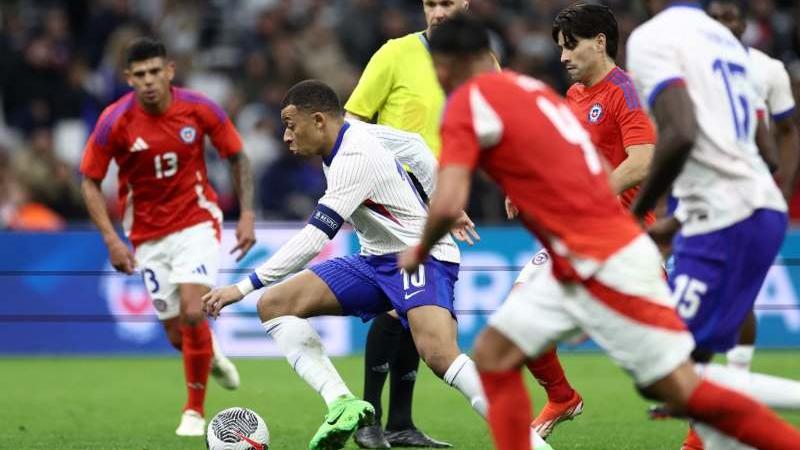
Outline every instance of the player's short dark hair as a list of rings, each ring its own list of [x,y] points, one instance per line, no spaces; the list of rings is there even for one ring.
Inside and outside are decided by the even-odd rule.
[[[749,10],[749,3],[745,0],[707,0],[705,3],[705,10],[707,11],[710,7],[712,3],[719,3],[725,5],[731,5],[736,7],[739,11],[740,17],[744,18],[748,16]]]
[[[429,46],[432,53],[460,55],[468,55],[480,53],[490,50],[489,36],[486,28],[478,19],[466,12],[459,12],[435,27],[429,39]]]
[[[163,43],[155,39],[148,37],[140,37],[130,43],[127,50],[126,61],[127,65],[130,65],[131,63],[159,57],[166,58],[167,53],[166,48]]]
[[[300,82],[291,87],[284,97],[281,104],[281,109],[293,105],[300,110],[307,112],[321,112],[333,115],[343,115],[343,110],[339,98],[332,88],[323,82],[318,80],[311,79]]]
[[[611,9],[605,5],[586,3],[576,3],[560,11],[554,20],[552,28],[552,38],[557,44],[559,32],[563,35],[567,48],[574,48],[577,44],[578,39],[591,39],[602,33],[606,38],[606,54],[613,59],[617,56],[619,38],[619,34],[617,22]]]

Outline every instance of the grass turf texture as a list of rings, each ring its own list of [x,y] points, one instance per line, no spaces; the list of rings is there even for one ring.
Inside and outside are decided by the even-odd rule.
[[[176,358],[0,358],[0,449],[205,449],[203,438],[179,438],[174,435],[184,398],[181,360]],[[646,418],[647,403],[636,394],[628,377],[601,354],[563,354],[562,359],[572,383],[584,396],[586,407],[582,417],[560,426],[550,440],[555,449],[678,450],[685,432],[685,424],[676,420],[652,422]],[[242,377],[242,387],[237,391],[225,391],[212,382],[206,406],[208,419],[220,410],[232,406],[249,407],[263,416],[268,424],[272,442],[271,449],[304,449],[326,413],[322,400],[296,376],[283,359],[247,359],[236,361]],[[447,386],[426,369],[421,369],[415,396],[414,419],[419,427],[434,437],[452,442],[457,449],[472,450],[491,448],[488,430],[457,391]],[[800,352],[756,351],[754,370],[800,379]],[[362,384],[362,358],[352,357],[333,360],[353,391],[360,395]],[[529,382],[537,407],[544,405],[544,392]],[[800,428],[800,413],[787,413],[782,415]],[[357,448],[351,439],[346,448]]]

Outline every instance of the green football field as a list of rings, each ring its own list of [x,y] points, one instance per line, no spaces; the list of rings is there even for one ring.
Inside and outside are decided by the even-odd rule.
[[[0,358],[0,449],[205,449],[203,438],[179,438],[173,435],[184,398],[180,358],[110,358]],[[582,416],[559,427],[550,440],[555,449],[678,450],[685,431],[685,424],[675,420],[650,422],[645,413],[648,403],[638,397],[625,375],[600,354],[566,354],[563,361],[571,380],[584,396],[586,407]],[[272,449],[304,449],[326,412],[321,399],[296,376],[283,359],[246,359],[237,361],[242,378],[242,388],[231,393],[212,384],[207,401],[207,416],[229,406],[246,406],[265,417],[272,436]],[[431,435],[452,442],[457,449],[491,449],[487,428],[457,392],[434,377],[430,371],[422,369],[416,392],[414,415],[416,424]],[[761,352],[756,353],[754,370],[800,379],[800,352]],[[353,391],[360,394],[362,379],[362,360],[358,356],[334,361]],[[543,391],[531,385],[537,407],[543,404]],[[800,413],[783,414],[796,426],[800,427]],[[351,441],[347,448],[358,448]]]

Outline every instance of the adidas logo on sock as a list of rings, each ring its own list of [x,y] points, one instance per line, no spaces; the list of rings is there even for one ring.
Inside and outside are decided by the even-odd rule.
[[[388,373],[390,368],[390,366],[388,362],[377,366],[373,366],[371,369],[372,371],[382,373]]]
[[[417,372],[418,371],[414,370],[402,376],[401,379],[403,381],[414,381],[417,376]]]
[[[205,387],[206,386],[202,383],[196,382],[198,383],[187,383],[187,386],[191,389],[204,389]]]
[[[204,265],[200,265],[191,272],[195,274],[200,274],[207,275],[208,273]]]
[[[130,152],[136,152],[143,151],[149,149],[149,146],[141,137],[137,137],[133,144],[130,148]]]

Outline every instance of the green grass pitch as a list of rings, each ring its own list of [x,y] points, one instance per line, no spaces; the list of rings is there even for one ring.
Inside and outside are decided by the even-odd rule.
[[[118,449],[133,450],[156,449],[205,449],[203,438],[179,438],[173,435],[184,398],[181,360],[176,358],[0,358],[0,449]],[[582,416],[559,427],[550,441],[556,450],[574,449],[611,450],[678,450],[685,431],[685,425],[677,420],[651,422],[646,417],[647,402],[638,397],[626,375],[601,354],[563,354],[562,358],[569,377],[584,396],[586,407]],[[272,449],[303,450],[323,418],[324,408],[321,399],[296,376],[283,359],[246,359],[237,361],[243,385],[238,391],[227,392],[212,383],[207,399],[207,417],[229,406],[249,407],[261,414],[267,422],[272,436]],[[491,449],[487,428],[457,392],[440,381],[427,369],[422,369],[416,392],[414,414],[416,424],[430,435],[452,442],[457,450]],[[754,370],[800,379],[800,352],[758,351]],[[362,386],[362,358],[350,357],[333,361],[353,391],[358,394]],[[537,407],[543,404],[544,392],[530,384]],[[785,413],[784,417],[800,428],[800,413]],[[351,440],[347,448],[357,448]]]

